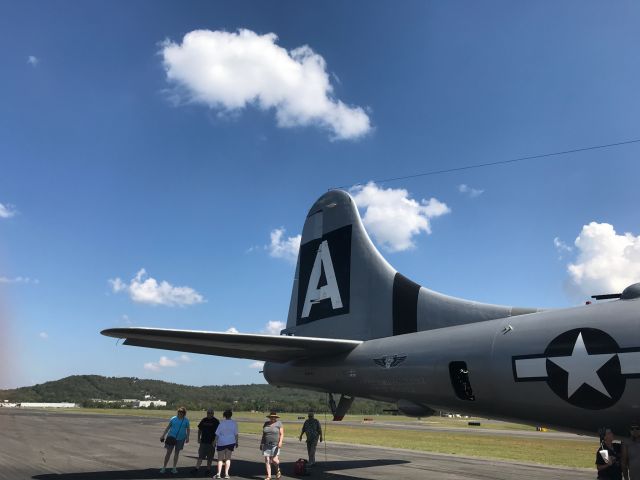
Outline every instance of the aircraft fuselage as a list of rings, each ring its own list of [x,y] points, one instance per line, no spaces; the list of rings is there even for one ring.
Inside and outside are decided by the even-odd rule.
[[[602,426],[609,426],[619,431],[625,431],[635,412],[640,413],[640,300],[618,300],[585,306],[537,313],[369,340],[347,354],[322,359],[302,360],[286,363],[267,363],[264,370],[265,378],[272,385],[298,387],[395,402],[403,401],[440,410],[528,422],[535,425],[557,426],[562,429],[594,433]]]

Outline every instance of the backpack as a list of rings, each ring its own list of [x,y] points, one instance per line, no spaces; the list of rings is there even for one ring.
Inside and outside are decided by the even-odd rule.
[[[299,476],[307,476],[310,474],[307,465],[307,460],[303,459],[304,458],[300,458],[295,462],[294,467],[294,475]]]

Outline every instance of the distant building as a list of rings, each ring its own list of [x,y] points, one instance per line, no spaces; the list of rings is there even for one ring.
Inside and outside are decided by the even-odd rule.
[[[167,405],[167,401],[157,400],[138,400],[134,405],[134,407],[142,408],[157,407],[164,407]]]
[[[55,403],[35,402],[21,402],[16,405],[22,408],[72,408],[77,407],[77,403],[59,402]]]

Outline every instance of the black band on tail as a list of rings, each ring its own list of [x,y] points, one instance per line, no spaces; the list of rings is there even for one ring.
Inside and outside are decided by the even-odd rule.
[[[393,288],[393,336],[398,335],[417,332],[417,309],[418,297],[420,286],[399,273],[395,273]]]

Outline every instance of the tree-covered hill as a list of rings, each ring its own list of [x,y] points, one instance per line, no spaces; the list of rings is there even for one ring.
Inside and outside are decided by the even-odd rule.
[[[291,388],[278,388],[264,384],[208,386],[197,387],[131,377],[106,377],[95,375],[75,375],[55,381],[9,390],[0,390],[0,401],[5,400],[12,402],[72,402],[87,406],[96,406],[92,399],[110,400],[133,399],[143,399],[147,394],[168,402],[168,409],[183,405],[190,409],[201,409],[211,406],[218,411],[227,408],[243,411],[253,410],[262,411],[273,409],[283,412],[303,412],[310,408],[320,411],[326,410],[327,400],[326,394]],[[356,399],[351,409],[351,413],[371,414],[382,413],[383,409],[393,408],[393,405],[361,399]],[[119,402],[111,406],[120,406]]]

